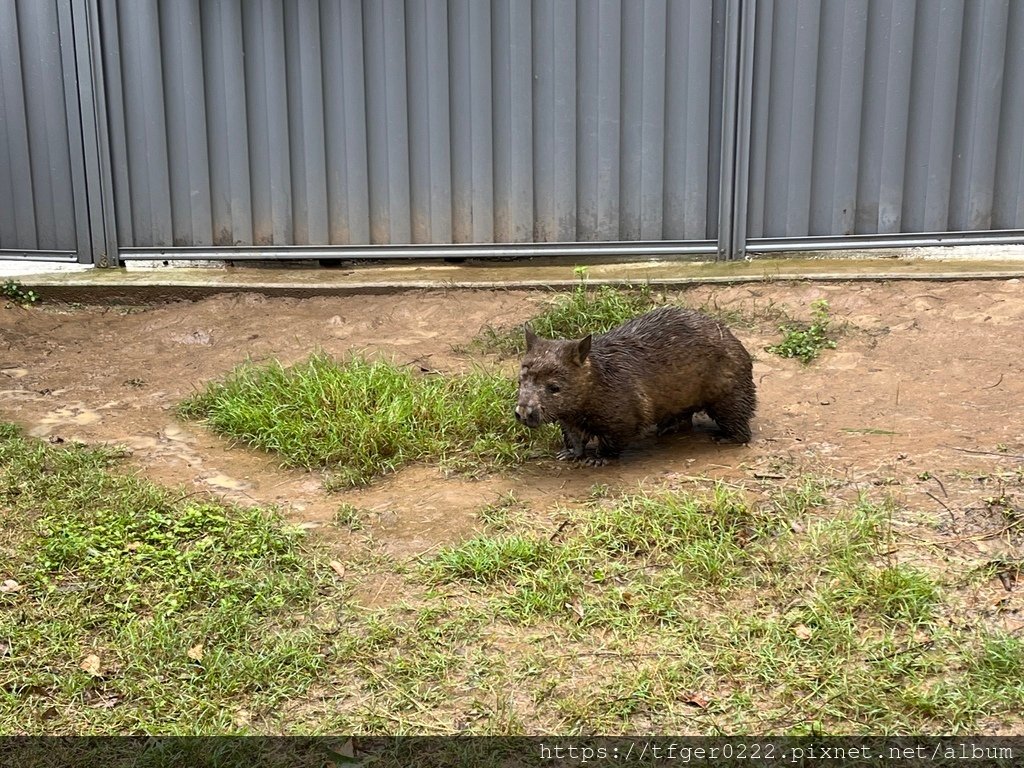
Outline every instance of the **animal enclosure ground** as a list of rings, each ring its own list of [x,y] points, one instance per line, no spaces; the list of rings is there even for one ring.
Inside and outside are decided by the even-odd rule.
[[[718,314],[753,354],[759,405],[750,446],[718,445],[704,426],[637,446],[607,468],[572,467],[546,456],[475,479],[414,463],[354,491],[326,491],[322,473],[283,468],[279,457],[242,448],[175,414],[179,402],[244,361],[298,363],[317,348],[332,356],[385,357],[426,375],[466,373],[481,365],[514,375],[517,361],[487,354],[469,342],[488,327],[510,327],[533,317],[551,297],[539,292],[470,292],[290,299],[237,295],[148,307],[8,306],[0,310],[0,417],[43,441],[124,444],[132,455],[110,471],[136,470],[149,481],[245,506],[279,506],[284,519],[305,531],[307,557],[336,588],[331,610],[309,607],[319,657],[282,697],[226,696],[220,717],[195,722],[198,730],[275,732],[614,732],[945,731],[1024,732],[1024,546],[1024,361],[1024,283],[1008,281],[853,283],[765,283],[671,291],[665,299]],[[101,693],[118,681],[97,677],[101,691],[69,705],[60,684],[19,693],[11,680],[0,680],[7,717],[29,696],[36,713],[20,724],[71,733],[85,721],[98,730],[138,725],[130,699]],[[811,303],[826,299],[838,342],[809,366],[765,352],[788,318],[811,320]],[[0,580],[19,581],[17,558],[0,549]],[[24,589],[0,595],[6,604],[35,599]],[[22,648],[1,636],[7,655]]]

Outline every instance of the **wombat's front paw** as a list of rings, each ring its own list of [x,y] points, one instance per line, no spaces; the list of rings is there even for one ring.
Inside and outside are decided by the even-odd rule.
[[[582,458],[581,463],[590,467],[599,467],[607,465],[612,460],[610,457],[600,456],[589,456],[591,457]]]
[[[574,461],[580,458],[580,457],[573,449],[565,448],[558,451],[555,455],[555,459],[562,461]]]

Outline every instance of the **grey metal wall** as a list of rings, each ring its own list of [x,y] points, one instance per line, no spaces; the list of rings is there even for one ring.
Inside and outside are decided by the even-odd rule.
[[[756,0],[749,106],[749,183],[746,218],[738,223],[750,239],[1023,229],[1024,225],[1024,3],[1012,0]]]
[[[509,243],[643,240],[704,241],[713,251],[717,228],[725,0],[447,0],[326,0],[299,2],[272,0],[99,0],[118,241],[122,249],[176,246],[269,246],[434,243]]]
[[[75,260],[81,243],[88,243],[88,234],[81,136],[78,121],[77,89],[70,0],[1,0],[0,5],[0,257],[25,257]]]
[[[582,254],[712,254],[730,258],[757,251],[965,242],[1024,242],[1024,0],[131,0],[0,0],[0,258],[30,255],[114,263],[118,257],[185,258],[211,252],[231,257]]]

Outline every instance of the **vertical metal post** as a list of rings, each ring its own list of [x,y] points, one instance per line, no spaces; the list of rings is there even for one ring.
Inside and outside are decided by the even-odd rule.
[[[718,233],[718,249],[717,256],[719,260],[732,259],[734,251],[734,218],[736,149],[740,62],[740,34],[743,0],[726,0],[726,23],[723,62],[723,84]]]
[[[89,243],[79,243],[79,254],[87,253],[95,266],[112,267],[119,265],[116,234],[110,148],[105,107],[106,102],[103,76],[98,1],[94,0],[71,0],[71,13],[78,88],[78,112],[80,124],[69,124],[69,131],[80,131],[84,157],[84,184],[87,203]]]
[[[74,53],[74,34],[70,0],[60,0],[56,3],[57,39],[60,45],[60,57],[63,91],[61,100],[64,107],[64,129],[66,133],[69,165],[67,180],[60,180],[69,186],[73,202],[70,212],[65,209],[64,215],[73,214],[75,248],[79,262],[92,262],[92,248],[90,235],[83,142],[79,98],[79,83],[77,63]]]
[[[748,195],[753,87],[753,69],[757,0],[739,0],[740,10],[738,37],[738,50],[735,117],[736,121],[732,185],[732,228],[729,259],[743,259],[746,255],[748,208]]]
[[[724,64],[721,176],[719,207],[718,259],[744,259],[746,251],[747,209],[751,123],[754,40],[754,26],[756,11],[756,0],[727,0]]]

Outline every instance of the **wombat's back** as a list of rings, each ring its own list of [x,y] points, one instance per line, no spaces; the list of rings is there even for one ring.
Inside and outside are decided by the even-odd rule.
[[[665,306],[631,320],[594,339],[589,359],[603,385],[600,389],[609,400],[600,407],[634,412],[639,416],[636,429],[658,425],[682,414],[704,410],[728,433],[743,441],[749,440],[748,422],[756,406],[750,354],[723,324],[702,313],[684,308]]]
[[[724,325],[703,313],[680,307],[665,306],[630,320],[604,334],[594,338],[591,354],[592,359],[635,373],[644,378],[662,369],[674,372],[701,371],[700,378],[713,378],[716,370],[724,366],[729,369],[750,370],[751,360],[749,353]]]

